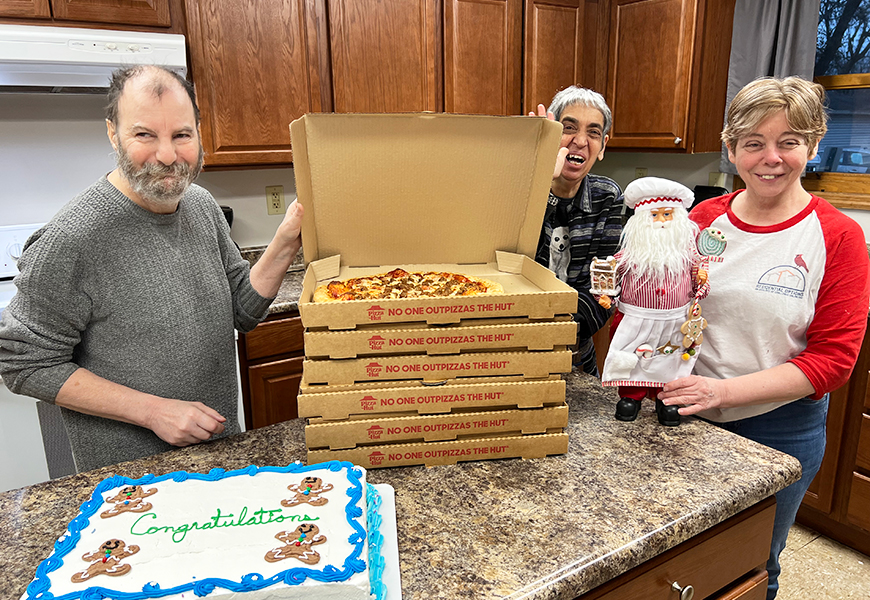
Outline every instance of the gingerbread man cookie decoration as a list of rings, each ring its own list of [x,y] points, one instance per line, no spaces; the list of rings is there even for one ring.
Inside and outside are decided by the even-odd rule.
[[[80,583],[88,580],[95,576],[104,574],[110,576],[118,576],[123,575],[130,571],[132,567],[128,564],[121,564],[122,560],[137,553],[140,547],[134,545],[127,546],[123,540],[117,539],[110,539],[102,544],[96,552],[83,554],[82,559],[87,562],[91,562],[90,566],[84,571],[74,574],[71,578],[72,583]]]
[[[276,534],[275,538],[285,543],[285,546],[273,549],[266,554],[264,558],[269,562],[276,562],[288,558],[294,558],[309,565],[318,563],[321,555],[311,547],[326,543],[326,536],[319,535],[319,527],[311,523],[303,523],[293,531],[283,531]]]
[[[691,306],[688,320],[683,323],[680,330],[684,335],[682,346],[686,349],[683,358],[688,361],[686,354],[693,355],[697,346],[701,345],[703,341],[703,330],[707,325],[706,319],[701,316],[701,308],[698,302],[694,302]]]
[[[101,518],[109,518],[127,512],[132,512],[137,513],[146,512],[152,508],[152,504],[143,500],[144,498],[152,495],[157,492],[156,487],[146,491],[140,486],[136,485],[134,486],[125,486],[113,497],[105,501],[116,505],[100,514]]]
[[[320,477],[306,476],[299,485],[295,484],[288,485],[288,490],[295,492],[295,497],[290,499],[282,500],[281,505],[285,507],[290,507],[305,503],[315,506],[321,506],[327,503],[328,499],[319,495],[334,489],[332,484],[324,484]]]

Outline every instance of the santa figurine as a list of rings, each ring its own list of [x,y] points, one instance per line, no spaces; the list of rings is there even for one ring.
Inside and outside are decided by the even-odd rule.
[[[645,396],[655,399],[657,419],[664,426],[677,426],[681,422],[677,406],[666,406],[656,397],[666,382],[691,374],[703,337],[704,321],[698,301],[708,292],[705,258],[697,251],[698,228],[687,216],[694,199],[693,192],[679,183],[655,177],[646,177],[632,181],[624,191],[625,205],[635,210],[624,229],[615,263],[618,296],[616,300],[593,281],[591,292],[605,308],[616,306],[611,332],[611,344],[603,367],[602,382],[604,386],[618,386],[620,399],[616,407],[616,420],[635,421]]]

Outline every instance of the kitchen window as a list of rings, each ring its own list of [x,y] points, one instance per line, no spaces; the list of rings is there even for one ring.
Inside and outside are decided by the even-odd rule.
[[[821,5],[817,41],[815,80],[826,88],[828,96],[829,119],[827,135],[820,141],[818,154],[807,166],[807,172],[803,181],[805,189],[819,193],[834,205],[843,208],[870,210],[870,0],[822,0]]]

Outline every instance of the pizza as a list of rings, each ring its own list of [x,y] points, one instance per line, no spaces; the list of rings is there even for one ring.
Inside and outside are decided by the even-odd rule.
[[[371,276],[351,278],[343,281],[333,281],[315,288],[313,302],[330,302],[356,300],[377,300],[386,299],[470,296],[503,293],[503,288],[499,283],[476,277],[454,273],[437,271],[421,272],[409,272],[399,268],[389,272]]]

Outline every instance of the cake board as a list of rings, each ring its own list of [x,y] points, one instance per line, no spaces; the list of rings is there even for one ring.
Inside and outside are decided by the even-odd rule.
[[[381,506],[381,514],[382,518],[381,531],[384,538],[382,549],[382,554],[385,560],[385,565],[382,579],[387,589],[386,600],[402,600],[402,596],[397,537],[395,491],[390,484],[373,484],[374,488],[380,493],[382,501]]]

